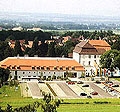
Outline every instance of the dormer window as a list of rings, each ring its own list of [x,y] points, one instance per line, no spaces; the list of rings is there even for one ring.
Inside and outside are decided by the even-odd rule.
[[[15,69],[15,65],[14,67],[11,68],[14,69]]]
[[[17,69],[20,69],[20,66],[18,66]]]
[[[32,68],[33,69],[35,69],[34,65]]]
[[[10,69],[10,66],[8,66],[7,69]]]
[[[45,69],[50,70],[50,68],[48,67]]]
[[[66,67],[66,70],[69,70],[69,67]]]
[[[54,67],[54,70],[57,70],[57,67]]]
[[[72,70],[75,70],[75,67],[72,67]]]
[[[38,71],[40,68],[41,67],[37,67]]]
[[[41,67],[41,70],[44,70],[44,67]]]
[[[61,68],[60,66],[60,70],[63,70],[62,66]]]

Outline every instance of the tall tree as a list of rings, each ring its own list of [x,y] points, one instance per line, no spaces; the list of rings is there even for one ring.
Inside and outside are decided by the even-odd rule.
[[[18,56],[23,56],[23,52],[21,48],[20,41],[18,40],[16,40],[14,50],[14,54],[15,56],[20,55]]]
[[[106,52],[102,55],[101,56],[100,63],[102,67],[103,68],[107,68],[108,70],[108,68],[112,70],[112,69],[118,65],[115,64],[115,60],[117,60],[118,55],[119,57],[120,52],[117,50],[111,50]]]
[[[37,37],[36,37],[33,42],[32,48],[30,49],[29,54],[31,56],[38,55],[38,50],[39,46],[38,45],[39,42]]]
[[[7,81],[9,77],[10,71],[8,69],[0,68],[0,86],[2,84],[3,86],[3,82]]]
[[[120,38],[119,38],[117,39],[116,40],[113,44],[112,47],[112,49],[120,50]]]
[[[51,42],[48,47],[48,56],[51,57],[55,57],[56,56],[55,51],[55,43],[53,42]]]
[[[47,57],[48,48],[48,44],[43,41],[40,42],[42,42],[39,47],[39,48],[41,52],[41,56],[45,57],[46,55]]]

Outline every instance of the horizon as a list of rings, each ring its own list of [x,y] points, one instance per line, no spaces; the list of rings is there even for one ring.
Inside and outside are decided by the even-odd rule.
[[[120,15],[120,5],[119,7],[120,1],[116,0],[110,0],[112,1],[106,0],[83,0],[73,0],[75,1],[69,0],[65,0],[67,1],[61,0],[49,0],[49,2],[46,0],[20,0],[22,1],[14,0],[6,0],[6,2],[3,0],[1,0],[0,3],[0,12],[6,13],[4,12],[15,13],[32,13],[53,14],[58,14],[75,15],[84,15],[97,16],[104,17],[102,16],[109,17],[115,17]]]

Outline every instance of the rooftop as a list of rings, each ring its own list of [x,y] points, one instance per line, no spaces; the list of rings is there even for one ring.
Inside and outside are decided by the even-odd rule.
[[[58,68],[62,67],[64,68],[68,67],[70,68],[75,67],[75,70],[84,70],[83,66],[81,65],[73,59],[65,58],[48,58],[32,57],[10,57],[8,58],[7,58],[1,62],[0,61],[0,66],[5,68],[10,67],[8,68],[15,67],[20,67],[22,71],[23,70],[31,70],[32,68],[33,67],[37,67],[35,68],[40,67],[51,67],[51,69],[52,71],[54,67],[58,67]]]

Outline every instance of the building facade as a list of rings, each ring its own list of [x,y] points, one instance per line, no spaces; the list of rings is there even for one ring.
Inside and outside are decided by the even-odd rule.
[[[11,73],[10,72],[11,79],[16,79],[20,81],[34,81],[40,79],[38,78],[42,78],[46,79],[49,78],[53,78],[53,77],[57,79],[58,77],[62,77],[63,78],[67,77],[67,74],[70,73],[75,77],[77,78],[81,77],[81,75],[84,71],[84,67],[77,62],[73,59],[63,58],[48,58],[32,57],[11,57],[7,58],[0,63],[0,66],[4,68],[8,68],[9,69]]]
[[[106,41],[102,40],[91,40],[87,41],[83,41],[76,45],[74,50],[73,51],[73,59],[75,59],[79,64],[80,62],[82,66],[83,65],[85,69],[85,75],[88,76],[95,75],[99,75],[100,73],[100,68],[99,70],[100,61],[99,63],[100,57],[100,56],[108,50],[110,50],[110,46]]]

